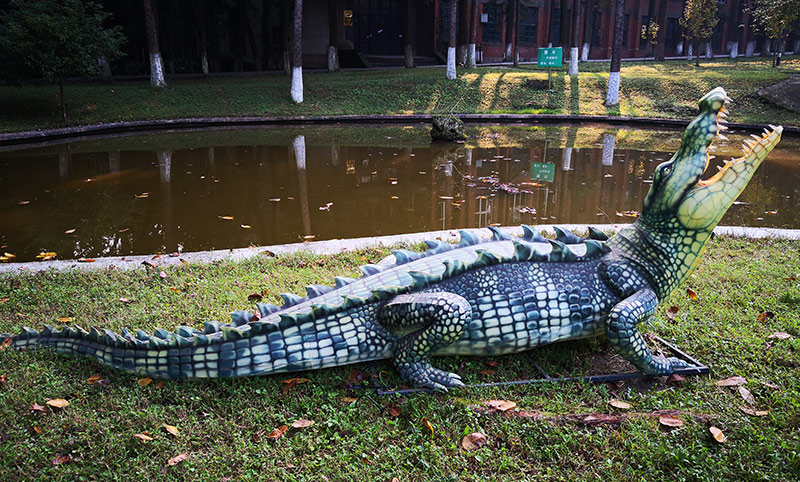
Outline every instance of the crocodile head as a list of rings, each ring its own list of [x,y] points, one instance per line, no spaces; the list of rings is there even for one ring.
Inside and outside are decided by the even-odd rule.
[[[660,296],[668,294],[695,269],[714,228],[745,187],[756,170],[780,139],[782,127],[772,127],[762,135],[744,142],[742,156],[725,162],[715,175],[702,179],[711,159],[709,151],[715,139],[721,137],[726,115],[725,104],[730,100],[723,89],[718,87],[702,97],[699,103],[700,115],[689,124],[683,136],[679,150],[666,162],[657,167],[651,188],[644,200],[642,213],[634,225],[620,232],[617,240],[610,241],[621,255],[633,261],[645,272]]]
[[[708,152],[714,141],[726,127],[722,123],[726,114],[725,104],[730,100],[722,88],[718,87],[699,99],[700,115],[689,124],[683,136],[680,147],[670,160],[658,166],[655,172],[652,186],[644,201],[642,220],[648,224],[666,223],[673,224],[676,220],[681,227],[690,230],[712,230],[719,222],[727,210],[744,189],[754,173],[780,139],[782,128],[772,126],[756,139],[749,139],[744,142],[742,156],[725,162],[716,174],[707,179],[702,179],[712,157]]]

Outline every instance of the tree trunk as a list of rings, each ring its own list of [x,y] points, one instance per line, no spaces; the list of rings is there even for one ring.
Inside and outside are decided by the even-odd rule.
[[[583,36],[583,48],[581,58],[584,62],[588,60],[593,39],[594,21],[594,8],[595,0],[586,0],[585,5],[585,22]]]
[[[59,77],[58,81],[59,83],[60,99],[62,115],[62,121],[66,124],[67,120],[65,104],[65,98],[63,88],[63,81],[61,77]]]
[[[695,65],[699,67],[700,63],[699,64],[700,56],[700,43],[698,39],[693,39],[693,49],[695,52]]]
[[[514,12],[513,46],[512,53],[513,62],[513,66],[518,67],[519,65],[518,38],[519,27],[520,9],[520,0],[514,0],[515,5]]]
[[[559,21],[560,25],[559,46],[566,47],[569,42],[569,29],[568,6],[568,0],[560,0],[560,12]]]
[[[458,9],[458,0],[450,0],[450,17],[449,40],[447,56],[446,77],[447,79],[452,80],[456,78],[456,45],[457,33],[456,28]]]
[[[625,0],[616,0],[615,5],[614,38],[606,101],[607,107],[619,104],[619,95],[621,76],[621,54],[623,39],[623,29]]]
[[[472,0],[470,19],[470,37],[467,54],[467,60],[466,67],[470,69],[476,68],[476,53],[477,31],[477,25],[479,22],[479,12],[480,0]]]
[[[302,61],[302,0],[294,0],[293,25],[293,60],[292,71],[291,94],[292,98],[295,103],[303,103],[303,84]]]
[[[782,38],[777,40],[777,49],[776,54],[775,67],[779,67],[781,63],[782,58],[782,54],[784,50],[785,46],[785,38]]]
[[[328,0],[329,33],[328,54],[328,59],[327,66],[329,72],[334,72],[339,70],[338,46],[339,26],[341,21],[338,14],[337,4],[336,0]]]
[[[516,6],[517,4],[516,0],[509,0],[508,3],[506,19],[506,48],[504,54],[504,60],[507,61],[512,58],[515,33]]]
[[[573,5],[573,20],[570,50],[569,73],[570,76],[574,75],[578,75],[579,45],[580,13],[581,15],[581,0],[574,0]]]
[[[164,88],[167,86],[165,81],[163,69],[163,63],[159,49],[157,31],[153,9],[151,4],[151,0],[143,0],[145,23],[147,33],[150,61],[150,68],[151,86],[159,88]]]
[[[641,27],[645,29],[646,35],[645,57],[653,56],[654,45],[650,42],[651,38],[649,26],[651,21],[655,21],[657,16],[656,7],[656,0],[649,0],[648,5],[647,16],[648,20],[646,24]]]
[[[470,22],[471,4],[470,0],[462,0],[458,7],[458,11],[459,19],[458,23],[457,56],[457,65],[466,65],[468,52],[469,34]]]
[[[415,68],[413,52],[413,45],[415,17],[416,12],[414,6],[414,0],[406,0],[406,18],[404,38],[404,45],[405,67],[408,68]]]
[[[657,20],[659,27],[657,38],[657,42],[654,53],[656,61],[665,61],[665,55],[666,33],[667,11],[667,0],[659,0],[658,20]]]

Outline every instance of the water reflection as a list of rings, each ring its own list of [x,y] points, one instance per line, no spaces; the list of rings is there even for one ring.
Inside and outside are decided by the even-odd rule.
[[[132,147],[120,146],[120,139],[34,150],[0,153],[0,247],[24,260],[32,260],[41,250],[56,251],[63,258],[216,249],[293,242],[312,237],[317,240],[503,224],[602,223],[631,222],[649,188],[649,180],[657,164],[670,157],[677,146],[679,131],[616,131],[608,128],[478,129],[466,144],[428,144],[425,127],[388,129],[344,128],[333,138],[312,130],[301,135],[277,132],[272,140],[254,132],[255,142],[245,136],[233,145],[222,142],[208,146],[206,134],[181,135],[176,141],[165,142],[156,135],[130,139]],[[797,141],[786,141],[759,170],[738,203],[729,212],[722,224],[800,228],[800,150]]]

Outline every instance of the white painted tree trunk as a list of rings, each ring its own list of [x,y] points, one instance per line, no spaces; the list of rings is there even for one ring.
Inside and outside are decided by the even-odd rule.
[[[684,51],[683,42],[678,42],[677,46],[676,47],[676,56],[680,57],[681,56],[683,55],[683,49]]]
[[[691,61],[692,59],[693,61],[693,45],[691,42],[688,44],[687,53],[687,60]]]
[[[207,53],[204,52],[202,56],[201,57],[201,65],[202,73],[207,76],[211,73],[210,72]]]
[[[732,42],[728,42],[728,46],[729,56],[730,58],[734,59],[738,57],[738,42],[736,41],[730,41]]]
[[[577,75],[579,70],[578,67],[579,55],[579,51],[578,47],[571,47],[570,52],[569,69],[568,73],[570,76]]]
[[[302,67],[295,67],[292,69],[292,73],[291,94],[292,98],[295,103],[303,103],[303,78]]]
[[[406,44],[404,48],[405,68],[415,68],[414,62],[413,51],[412,45]]]
[[[150,62],[151,84],[154,87],[161,88],[165,88],[167,85],[164,76],[163,62],[159,53],[155,53],[150,55]]]
[[[793,52],[795,55],[800,54],[800,40],[795,40],[793,48]]]
[[[469,44],[468,46],[467,55],[466,68],[472,69],[476,68],[476,44]]]
[[[602,141],[603,147],[602,151],[601,164],[604,166],[612,166],[613,164],[614,153],[615,149],[616,135],[612,133],[604,133],[602,136]]]
[[[512,59],[512,55],[513,45],[509,42],[506,46],[504,56],[504,61],[508,61]]]
[[[585,62],[588,61],[590,50],[590,45],[587,41],[583,44],[583,48],[581,54],[581,61]]]
[[[468,48],[467,45],[460,45],[458,46],[457,55],[457,64],[460,65],[466,65],[468,52]]]
[[[755,50],[756,45],[756,41],[752,40],[747,42],[746,47],[745,56],[748,57],[753,57]]]
[[[328,50],[328,72],[334,72],[339,70],[338,50],[335,46],[329,45]]]
[[[447,59],[446,76],[447,79],[452,80],[456,78],[456,47],[448,47]]]
[[[611,106],[619,104],[619,94],[621,77],[620,76],[620,72],[610,72],[609,77],[607,95],[606,101],[606,105]]]
[[[705,58],[708,59],[712,59],[713,57],[713,53],[712,49],[711,42],[705,42]]]

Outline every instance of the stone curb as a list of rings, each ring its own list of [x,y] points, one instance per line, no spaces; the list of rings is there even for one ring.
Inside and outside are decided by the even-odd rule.
[[[16,273],[45,271],[51,269],[58,270],[81,269],[89,270],[100,269],[145,269],[145,264],[155,268],[179,265],[183,262],[197,264],[242,260],[261,255],[289,254],[304,251],[320,254],[334,254],[378,245],[389,246],[402,242],[415,243],[431,239],[439,239],[450,242],[459,241],[458,229],[406,234],[301,243],[185,253],[178,255],[144,255],[98,258],[92,262],[79,262],[75,260],[61,260],[0,264],[0,273]],[[726,226],[719,226],[713,231],[717,235],[724,235],[754,239],[771,238],[800,240],[800,229],[782,229]],[[605,232],[615,232],[628,225],[620,224],[591,225]],[[586,232],[588,225],[566,224],[557,226],[576,232]],[[518,226],[501,228],[517,237],[522,235],[522,228]],[[537,225],[537,230],[554,235],[553,225]],[[477,230],[487,238],[491,236],[490,230],[484,229]]]
[[[151,131],[155,132],[191,129],[254,126],[285,126],[335,124],[402,124],[430,122],[432,114],[410,114],[412,115],[318,116],[273,117],[216,117],[116,122],[103,124],[0,134],[0,147],[21,146],[59,140],[103,136],[126,133]],[[634,125],[646,127],[685,127],[691,121],[680,119],[591,115],[549,114],[457,114],[464,122],[481,123],[514,124],[605,123],[615,125]],[[765,125],[728,123],[729,128],[761,133]],[[800,126],[784,126],[784,133],[800,134]]]

